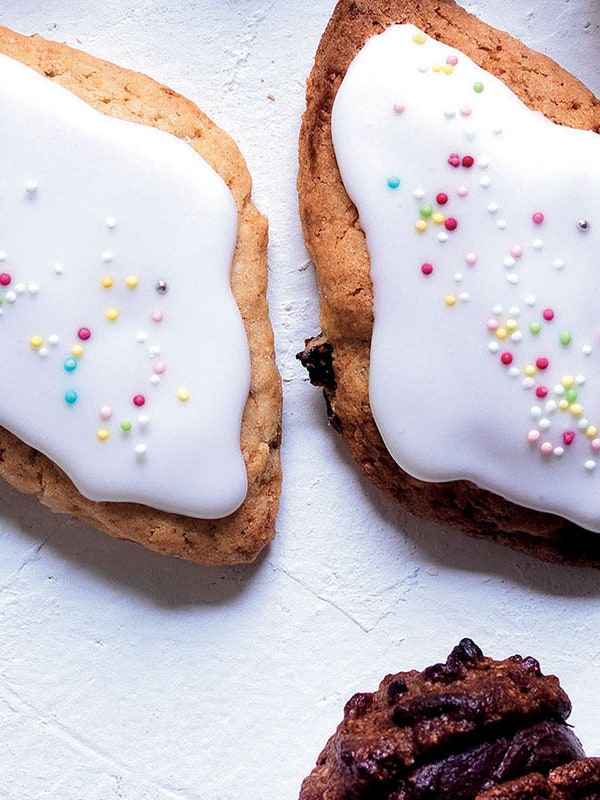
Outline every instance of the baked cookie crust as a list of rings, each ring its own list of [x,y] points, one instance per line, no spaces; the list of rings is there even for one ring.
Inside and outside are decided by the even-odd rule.
[[[323,387],[331,426],[340,433],[365,476],[412,514],[459,529],[469,535],[491,539],[546,560],[600,566],[600,537],[560,518],[521,507],[465,481],[426,483],[411,477],[394,462],[381,439],[370,409],[368,390],[370,342],[373,325],[373,295],[368,252],[356,209],[345,190],[336,161],[331,134],[331,115],[334,99],[350,63],[368,38],[397,23],[412,23],[432,37],[461,50],[478,65],[505,82],[528,107],[541,112],[553,122],[600,133],[600,102],[582,83],[549,58],[531,50],[517,40],[475,18],[451,0],[340,0],[322,37],[307,85],[307,104],[300,131],[298,186],[300,211],[307,248],[315,265],[320,294],[320,335],[307,340],[304,351],[297,356],[308,369],[312,382]]]
[[[251,562],[275,535],[275,521],[281,485],[280,454],[281,386],[274,358],[274,342],[266,301],[268,220],[258,212],[251,200],[252,181],[243,158],[234,141],[189,100],[144,75],[120,67],[67,46],[35,36],[27,37],[0,27],[0,52],[25,64],[80,97],[98,111],[125,120],[156,127],[188,142],[225,181],[235,200],[240,221],[231,274],[232,289],[248,335],[251,364],[251,388],[242,419],[241,444],[248,474],[248,493],[242,506],[233,514],[220,520],[205,520],[167,513],[134,503],[93,502],[82,496],[67,476],[51,460],[0,427],[0,475],[17,490],[35,495],[53,511],[73,515],[117,538],[135,541],[153,550],[207,565]]]

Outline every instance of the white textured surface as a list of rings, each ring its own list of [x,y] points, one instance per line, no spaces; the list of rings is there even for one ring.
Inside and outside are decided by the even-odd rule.
[[[276,541],[256,566],[206,570],[158,556],[50,514],[32,500],[0,486],[0,797],[153,800],[259,800],[270,797],[293,800],[352,691],[373,689],[384,673],[440,661],[462,636],[470,635],[490,654],[500,658],[516,652],[538,656],[544,670],[559,674],[574,703],[573,723],[589,754],[600,755],[599,672],[600,572],[544,565],[493,546],[411,520],[363,481],[327,426],[320,393],[310,387],[293,355],[318,325],[314,278],[302,242],[295,197],[296,142],[305,82],[321,32],[334,6],[333,0],[241,0],[135,4],[117,0],[2,0],[0,22],[26,34],[36,32],[147,73],[193,99],[238,141],[254,176],[255,200],[271,221],[270,300],[285,391],[284,450],[285,481]],[[595,0],[481,0],[469,9],[554,57],[600,93],[600,8]]]

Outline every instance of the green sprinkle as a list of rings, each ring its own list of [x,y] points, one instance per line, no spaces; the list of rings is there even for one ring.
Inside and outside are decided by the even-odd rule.
[[[479,94],[483,92],[484,90],[484,86],[482,82],[475,82],[473,86],[473,90],[477,93]]]
[[[573,388],[570,388],[566,390],[565,394],[565,398],[570,404],[575,402],[577,400],[578,396],[577,390]]]
[[[388,187],[392,189],[396,189],[400,186],[401,180],[398,176],[392,175],[387,180]]]
[[[433,212],[432,206],[429,204],[422,204],[420,208],[420,215],[425,218],[431,217],[431,216]]]
[[[572,337],[571,333],[567,331],[564,331],[559,334],[559,340],[562,345],[565,346],[569,345],[572,341]]]
[[[534,321],[530,323],[529,328],[530,332],[534,335],[536,335],[540,333],[542,327],[540,322],[538,321]]]
[[[129,432],[132,428],[132,424],[130,420],[122,420],[120,424],[121,429],[125,432]]]
[[[74,390],[67,390],[65,393],[64,398],[67,404],[71,405],[73,404],[77,401],[78,397],[77,392]]]

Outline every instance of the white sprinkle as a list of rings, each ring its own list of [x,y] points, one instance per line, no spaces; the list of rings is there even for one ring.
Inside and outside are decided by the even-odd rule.
[[[4,251],[0,251],[0,262],[2,262],[6,261],[7,257],[7,253]]]
[[[429,68],[427,65],[423,64],[422,64],[418,66],[418,70],[419,72],[424,74],[428,72],[429,72]]]
[[[558,407],[555,401],[551,400],[550,400],[546,403],[545,407],[545,411],[546,415],[550,415],[556,412],[556,411]]]
[[[461,292],[459,295],[459,300],[463,302],[468,302],[470,299],[470,295],[466,292]]]
[[[551,426],[551,422],[548,418],[544,417],[539,420],[538,425],[540,429],[544,430],[548,430]]]
[[[498,343],[498,342],[493,341],[489,343],[488,348],[491,354],[497,354],[499,351],[500,347]]]
[[[565,264],[564,260],[560,259],[556,259],[552,262],[552,266],[558,270],[562,270],[564,268]]]
[[[520,307],[518,306],[511,306],[509,310],[509,313],[513,316],[518,316],[520,313]]]
[[[26,289],[26,287],[24,283],[18,282],[20,283],[15,284],[15,285],[14,289],[16,294],[21,294],[25,293]]]
[[[594,470],[596,466],[596,462],[594,460],[590,459],[586,460],[584,464],[584,468],[589,471],[593,471]]]
[[[109,263],[113,261],[114,255],[112,251],[113,250],[107,249],[102,253],[101,260],[105,263]]]
[[[44,358],[47,357],[49,352],[47,347],[43,346],[39,348],[38,352],[39,356]]]
[[[480,168],[483,169],[487,169],[489,165],[489,159],[487,156],[483,155],[477,159],[477,163]]]
[[[142,343],[146,342],[147,338],[147,334],[143,331],[139,331],[136,335],[136,341],[140,343]]]
[[[149,349],[149,353],[151,357],[154,357],[160,354],[161,350],[160,346],[156,345],[152,345]]]
[[[135,453],[138,458],[142,458],[146,455],[147,449],[146,445],[144,444],[138,444],[135,448]]]
[[[533,241],[533,248],[536,250],[541,250],[543,246],[543,242],[541,239],[537,239]]]
[[[27,285],[27,292],[31,295],[36,295],[39,291],[39,286],[37,283],[33,282]]]
[[[502,314],[503,309],[501,305],[497,304],[493,306],[493,314],[497,316],[498,315]]]
[[[523,335],[521,331],[516,331],[512,333],[510,337],[512,341],[516,343],[517,342],[521,341],[523,337]]]
[[[499,208],[498,204],[494,202],[488,204],[487,209],[488,212],[493,214],[497,212]]]
[[[138,422],[141,427],[145,428],[149,425],[150,421],[150,418],[148,414],[143,414],[138,417]]]
[[[116,218],[113,216],[107,216],[105,222],[106,222],[106,226],[110,229],[114,229],[116,227],[117,221],[116,223]]]
[[[474,139],[476,135],[476,130],[474,127],[470,126],[464,126],[464,131],[466,138],[470,141],[474,140]]]
[[[589,420],[585,419],[586,418],[582,418],[578,421],[577,425],[578,429],[583,430],[587,429],[589,425]]]
[[[529,377],[525,377],[522,382],[522,385],[525,390],[529,390],[533,388],[535,386],[535,382],[533,378]]]
[[[530,411],[530,415],[532,419],[541,419],[542,417],[542,410],[541,408],[537,406],[533,406]]]
[[[421,200],[425,197],[425,191],[424,189],[419,187],[414,190],[413,195],[416,199]]]
[[[448,234],[445,232],[440,232],[437,237],[439,242],[441,243],[445,243],[448,239]]]
[[[518,367],[513,366],[509,368],[508,373],[511,378],[515,378],[519,377],[520,373],[520,371]]]
[[[462,282],[463,278],[463,274],[459,272],[456,272],[454,278],[455,282]]]
[[[449,120],[454,119],[456,116],[456,111],[454,110],[448,109],[444,111],[444,116]]]
[[[525,303],[530,307],[531,307],[535,306],[536,302],[536,298],[532,295],[528,295],[525,299]]]
[[[562,397],[565,393],[565,388],[561,385],[563,384],[557,384],[553,389],[553,393],[557,396]]]
[[[52,334],[48,336],[48,343],[52,346],[56,346],[59,342],[59,336],[55,334]]]
[[[512,256],[508,256],[504,258],[503,263],[506,268],[514,267],[516,263],[516,261]]]
[[[479,183],[482,188],[487,188],[491,185],[491,180],[489,176],[485,175],[480,178]]]
[[[53,267],[54,271],[57,275],[62,275],[64,270],[63,264],[59,262],[56,262]]]
[[[503,230],[507,227],[507,223],[506,220],[500,219],[502,220],[498,220],[497,225],[498,229]]]
[[[585,376],[580,374],[578,374],[575,378],[575,383],[580,386],[584,384],[586,380]]]
[[[5,295],[5,299],[8,303],[12,303],[11,304],[15,302],[17,298],[16,294],[13,290],[9,290]]]
[[[582,353],[587,356],[589,356],[590,355],[592,351],[592,347],[589,345],[584,345],[582,349]]]
[[[519,276],[515,273],[508,273],[506,276],[506,281],[512,285],[516,285],[519,281]]]
[[[39,188],[39,184],[37,180],[28,180],[25,184],[25,189],[28,194],[35,194]]]
[[[564,449],[562,446],[558,446],[556,447],[555,447],[553,452],[555,456],[561,457],[564,453]]]
[[[158,385],[160,382],[160,376],[156,374],[152,374],[150,378],[150,382],[154,385]]]

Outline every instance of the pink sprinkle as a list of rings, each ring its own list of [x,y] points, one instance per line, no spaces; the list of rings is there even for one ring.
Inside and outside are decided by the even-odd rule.
[[[591,448],[595,451],[600,451],[600,438],[596,438],[591,441]]]
[[[111,418],[112,416],[112,409],[110,406],[106,405],[101,408],[100,413],[100,418],[103,420],[107,420]]]
[[[138,394],[133,397],[133,401],[134,405],[138,407],[142,407],[145,403],[145,399],[144,395]]]
[[[575,437],[575,433],[572,431],[565,431],[563,434],[563,443],[567,446],[571,445]]]
[[[433,270],[433,266],[429,263],[422,263],[421,270],[424,275],[428,275],[432,274]]]
[[[549,455],[553,454],[554,448],[551,442],[544,442],[540,447],[541,453],[544,455]]]
[[[458,223],[456,219],[452,217],[448,217],[444,222],[444,227],[449,231],[453,231],[457,228],[458,224]]]
[[[539,357],[536,361],[536,367],[541,370],[543,370],[547,369],[549,365],[549,361],[548,358],[544,357]]]
[[[163,319],[163,312],[159,310],[154,310],[151,315],[151,319],[155,322],[161,322]]]
[[[455,168],[459,167],[461,162],[460,157],[458,153],[451,153],[447,160],[450,165]]]
[[[436,201],[438,205],[445,205],[448,201],[448,195],[445,193],[441,192],[436,195]]]
[[[11,282],[12,279],[10,274],[5,272],[0,274],[0,285],[4,286],[8,286]]]
[[[554,311],[550,308],[548,308],[543,310],[543,316],[544,320],[549,321],[553,320],[554,316]]]
[[[498,319],[494,318],[489,318],[486,324],[488,330],[492,332],[498,329],[499,325]]]
[[[544,386],[538,386],[536,389],[536,396],[541,399],[545,398],[546,397],[548,393],[548,389]]]
[[[468,106],[465,106],[461,107],[460,112],[461,116],[465,117],[469,117],[472,113],[472,109]]]
[[[467,253],[465,257],[465,261],[467,265],[472,266],[477,262],[477,257],[475,253],[469,252],[471,253]]]
[[[538,211],[533,213],[532,218],[533,222],[538,225],[541,224],[544,220],[544,214]]]
[[[158,375],[162,375],[165,373],[166,369],[166,365],[163,363],[158,363],[153,367],[153,372]]]
[[[523,256],[523,251],[520,245],[513,245],[515,246],[511,247],[510,253],[513,258],[517,259]]]
[[[540,433],[537,429],[533,429],[531,430],[530,430],[527,436],[528,441],[534,443],[538,441],[540,437]]]
[[[84,327],[83,327],[78,330],[77,336],[78,335],[79,340],[85,341],[89,340],[91,336],[91,332],[88,328]]]
[[[470,155],[465,155],[462,159],[462,166],[466,168],[471,168],[475,162],[475,159]]]
[[[468,194],[468,189],[466,186],[462,185],[458,187],[456,191],[457,191],[458,196],[462,198],[467,196]]]
[[[504,352],[501,356],[501,361],[503,365],[507,366],[511,364],[513,360],[513,358],[512,354],[508,352]]]
[[[458,62],[458,57],[455,55],[451,55],[447,57],[446,62],[448,64],[455,67]]]
[[[405,108],[404,104],[400,103],[394,103],[393,109],[396,114],[401,114],[404,112]]]

